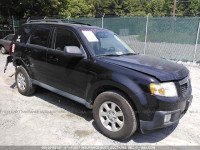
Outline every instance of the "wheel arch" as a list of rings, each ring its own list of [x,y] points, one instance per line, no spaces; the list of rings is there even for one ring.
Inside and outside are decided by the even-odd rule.
[[[24,67],[27,72],[32,79],[32,77],[31,70],[29,68],[27,64],[20,58],[15,58],[13,61],[14,66],[17,68],[19,66],[20,66]]]
[[[103,80],[92,82],[89,85],[86,90],[86,94],[85,98],[90,102],[93,103],[98,94],[99,94],[105,91],[112,90],[120,91],[122,92],[133,102],[137,109],[139,109],[148,105],[146,97],[141,87],[131,79],[125,76],[119,75],[120,76],[116,75],[111,77],[113,78],[111,79]]]
[[[125,86],[115,82],[110,82],[106,81],[107,84],[104,83],[106,82],[102,82],[100,85],[99,82],[97,87],[94,83],[93,88],[92,86],[88,95],[88,96],[87,100],[88,98],[92,104],[93,104],[97,96],[102,93],[108,91],[113,91],[121,95],[129,102],[136,113],[137,120],[139,120],[139,116],[137,112],[139,112],[140,108],[140,104],[138,104],[138,102],[140,103],[140,101],[137,96],[137,95],[134,94],[130,89]]]
[[[102,93],[108,91],[112,91],[123,96],[123,97],[129,101],[135,111],[137,111],[137,108],[135,102],[131,99],[135,98],[135,95],[133,98],[133,94],[132,96],[128,94],[129,93],[120,88],[112,85],[104,85],[102,86],[97,88],[92,96],[93,102],[94,102],[97,96]]]

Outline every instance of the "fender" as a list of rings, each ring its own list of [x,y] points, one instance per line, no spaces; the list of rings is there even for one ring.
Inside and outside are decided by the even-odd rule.
[[[93,93],[99,92],[98,91],[98,90],[105,86],[111,86],[116,88],[122,91],[127,94],[131,100],[136,106],[136,108],[140,110],[141,107],[143,107],[147,106],[147,100],[143,91],[133,80],[121,74],[116,73],[112,73],[112,75],[108,74],[103,74],[98,76],[95,81],[90,82],[86,91],[86,99],[93,102],[94,101],[93,97]],[[105,77],[109,77],[107,76],[111,77],[106,79]],[[99,77],[102,80],[98,80]],[[104,79],[104,80],[102,79],[103,77]]]
[[[31,70],[29,66],[31,66],[29,64],[24,61],[21,57],[17,57],[15,56],[13,60],[13,65],[16,67],[20,65],[23,65],[26,70],[31,78],[33,77],[32,71]],[[18,63],[19,63],[19,64],[18,65]]]

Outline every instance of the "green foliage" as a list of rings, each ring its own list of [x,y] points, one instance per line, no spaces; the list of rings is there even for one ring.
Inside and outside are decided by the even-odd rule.
[[[173,4],[174,0],[0,0],[0,20],[6,19],[13,16],[17,19],[19,19],[36,16],[38,17],[41,16],[43,17],[46,16],[58,15],[79,17],[84,15],[88,17],[92,17],[97,14],[101,15],[105,13],[106,14],[110,14],[118,16],[146,16],[149,12],[151,16],[156,17],[171,16],[173,9]],[[181,14],[181,16],[195,16],[199,15],[200,11],[200,0],[177,0],[176,15]]]
[[[60,0],[62,4],[60,7],[60,10],[58,14],[60,15],[69,16],[73,16],[77,17],[83,15],[89,15],[94,14],[95,10],[94,6],[91,4],[89,4],[85,1],[87,0]]]

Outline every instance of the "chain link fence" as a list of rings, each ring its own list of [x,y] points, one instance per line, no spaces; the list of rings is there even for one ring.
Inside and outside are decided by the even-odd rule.
[[[197,18],[149,18],[147,37],[146,50],[145,48],[146,54],[161,57],[178,61],[195,61],[194,58],[195,49],[196,41],[196,35],[197,35],[199,19]],[[198,53],[200,52],[199,50]]]
[[[65,22],[79,22],[105,28],[110,30],[114,32],[120,36],[126,43],[138,53],[144,53],[148,55],[169,59],[177,61],[191,62],[195,62],[200,63],[200,37],[197,41],[199,35],[198,32],[199,22],[199,18],[197,17],[176,18],[168,17],[154,18],[156,17],[127,17],[105,18],[70,18],[62,20]],[[15,28],[19,27],[23,23],[25,23],[25,20],[21,20],[19,21],[15,21]]]
[[[4,26],[0,26],[0,39],[3,38],[9,34],[13,34],[14,32],[12,27],[7,25],[2,25]],[[0,24],[1,24],[1,23],[0,22]]]

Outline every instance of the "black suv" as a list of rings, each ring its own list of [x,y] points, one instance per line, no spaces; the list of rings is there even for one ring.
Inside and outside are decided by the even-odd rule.
[[[130,137],[139,127],[142,133],[150,130],[165,127],[176,123],[186,112],[192,100],[192,89],[188,69],[182,65],[158,58],[135,53],[132,49],[115,34],[108,30],[88,25],[53,22],[45,20],[39,21],[31,21],[21,26],[18,30],[10,47],[10,56],[8,56],[5,68],[9,62],[12,62],[16,68],[15,78],[19,93],[26,95],[34,93],[36,86],[40,86],[84,105],[88,108],[93,109],[93,116],[96,124],[101,132],[108,137],[117,140],[122,140]]]

